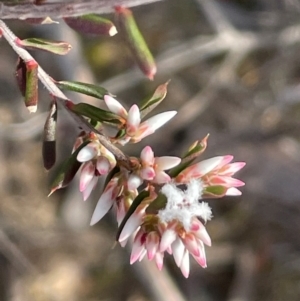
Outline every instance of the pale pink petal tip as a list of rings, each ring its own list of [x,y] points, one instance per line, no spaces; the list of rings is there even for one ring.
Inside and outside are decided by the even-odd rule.
[[[111,112],[116,114],[124,118],[127,118],[127,112],[123,106],[122,106],[120,102],[119,102],[115,99],[109,95],[105,95],[104,98],[104,100],[108,108]]]
[[[146,148],[145,146],[141,152],[141,153],[140,157],[143,162],[148,163],[152,163],[152,162],[154,158],[154,154],[151,147],[149,146],[146,146]]]
[[[242,195],[242,192],[236,188],[234,187],[232,187],[228,189],[226,193],[226,196],[238,196]]]
[[[140,212],[138,213],[134,212],[127,221],[121,233],[119,238],[119,242],[121,242],[129,237],[140,225],[141,219],[142,217]]]
[[[110,163],[107,158],[103,157],[99,157],[97,161],[97,162],[96,166],[98,171],[100,174],[100,175],[104,175],[108,173],[110,169]]]
[[[144,122],[154,131],[161,127],[162,126],[175,116],[177,113],[177,111],[168,111],[155,115]]]
[[[160,170],[167,170],[172,168],[178,165],[181,161],[182,160],[178,157],[166,156],[161,157],[155,158],[155,162]]]
[[[92,217],[90,224],[91,226],[95,224],[103,218],[103,217],[109,210],[112,206],[114,201],[111,196],[111,191],[107,191],[109,192],[104,192],[100,198],[97,204],[93,214]]]
[[[137,105],[133,105],[130,109],[128,113],[127,122],[127,129],[126,131],[128,135],[132,135],[136,132],[141,121],[139,108],[138,107]]]
[[[77,160],[80,162],[86,162],[92,159],[96,156],[97,152],[97,148],[92,144],[88,144],[88,145],[81,149],[78,154],[77,156]]]

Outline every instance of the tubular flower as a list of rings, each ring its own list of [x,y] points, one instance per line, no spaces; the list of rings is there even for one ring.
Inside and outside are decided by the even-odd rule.
[[[140,111],[137,105],[135,104],[130,108],[128,112],[126,110],[118,101],[109,95],[105,95],[104,100],[109,110],[120,117],[124,120],[125,128],[125,136],[117,140],[118,144],[124,145],[129,142],[136,143],[140,141],[147,136],[153,134],[156,130],[162,126],[175,116],[177,112],[175,111],[170,111],[158,114],[141,123],[141,116]]]
[[[158,269],[162,269],[163,265],[163,259],[165,251],[173,255],[175,262],[186,278],[189,274],[189,254],[191,254],[198,264],[203,267],[206,267],[206,260],[204,244],[211,246],[211,240],[204,226],[197,217],[205,221],[211,219],[211,210],[207,203],[199,202],[199,198],[201,198],[203,189],[201,180],[192,180],[187,186],[186,192],[181,190],[173,184],[166,184],[161,188],[161,193],[165,195],[167,199],[166,207],[160,210],[156,215],[146,215],[145,206],[141,206],[138,211],[128,222],[128,227],[130,230],[124,228],[118,240],[121,242],[137,230],[134,240],[130,261],[131,264],[139,260],[140,262],[146,254],[149,260],[155,259]]]
[[[214,186],[218,185],[227,188],[226,195],[239,195],[242,193],[235,187],[240,187],[245,185],[245,183],[238,179],[232,177],[235,173],[244,167],[246,163],[244,162],[238,162],[230,163],[234,156],[229,155],[225,156],[220,156],[211,158],[192,165],[183,170],[176,178],[175,181],[178,183],[186,183],[193,179],[201,179],[204,187]]]
[[[93,225],[100,221],[104,216],[110,209],[112,207],[114,207],[116,211],[116,215],[118,224],[120,224],[128,210],[134,199],[138,196],[138,192],[136,188],[141,184],[139,177],[138,179],[133,175],[129,175],[128,172],[123,171],[115,175],[109,182],[106,186],[103,192],[98,201],[95,209],[93,213],[90,225]]]
[[[165,156],[161,157],[154,157],[154,154],[150,146],[146,146],[142,151],[140,156],[141,160],[141,168],[139,173],[141,178],[144,180],[152,181],[153,183],[162,184],[172,181],[170,177],[164,170],[170,169],[179,164],[181,160],[180,158],[176,157]]]
[[[81,172],[80,177],[79,189],[83,194],[83,199],[86,200],[89,196],[96,185],[98,180],[98,176],[105,175],[116,166],[116,160],[113,154],[108,150],[101,144],[95,139],[80,150],[77,156],[77,161],[82,162]]]

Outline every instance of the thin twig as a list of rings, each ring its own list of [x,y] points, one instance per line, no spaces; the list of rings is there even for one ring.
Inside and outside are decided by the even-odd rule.
[[[122,162],[128,169],[130,166],[130,162],[127,156],[118,148],[111,143],[108,138],[91,126],[83,117],[76,114],[69,109],[68,104],[70,101],[67,97],[56,85],[53,81],[51,77],[38,65],[38,76],[40,80],[52,96],[59,100],[64,107],[83,130],[89,132],[94,132],[98,135],[100,143],[113,153],[119,162]],[[1,19],[0,22],[0,29],[3,36],[11,46],[16,53],[26,62],[33,61],[34,59],[26,50],[18,46],[15,42],[17,38],[11,30],[7,26]]]
[[[97,13],[99,14],[110,13],[114,10],[114,6],[121,5],[128,7],[138,6],[155,2],[161,1],[163,0],[82,0],[64,1],[54,3],[48,2],[39,5],[35,5],[31,3],[27,4],[17,1],[12,2],[9,4],[1,2],[0,5],[0,19],[16,19],[39,18],[47,18],[45,17],[58,18],[76,16],[91,13]]]

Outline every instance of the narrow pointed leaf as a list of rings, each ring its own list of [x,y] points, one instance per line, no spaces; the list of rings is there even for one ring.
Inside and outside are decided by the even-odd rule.
[[[181,162],[181,163],[170,170],[169,169],[168,173],[171,178],[174,178],[181,172],[189,166],[190,166],[193,161],[195,160],[193,159],[189,160],[185,160]]]
[[[167,203],[167,198],[164,194],[160,193],[159,193],[156,199],[153,200],[146,209],[146,213],[149,214],[157,214],[159,210],[164,209]]]
[[[19,46],[20,46],[32,49],[37,49],[49,52],[60,55],[64,55],[68,53],[71,49],[71,45],[69,43],[61,41],[51,41],[38,38],[27,38],[29,39],[19,40],[18,42]]]
[[[77,161],[77,156],[81,149],[91,142],[88,140],[84,142],[83,142],[61,166],[58,173],[53,182],[51,186],[51,191],[49,195],[50,195],[58,189],[62,188],[68,185],[72,180],[76,174],[80,167],[82,163]]]
[[[46,120],[44,127],[43,138],[43,142],[42,153],[44,166],[46,170],[48,170],[52,168],[56,161],[56,133],[57,111],[57,104],[55,100],[53,100],[51,104],[49,114]]]
[[[156,65],[153,57],[139,29],[132,14],[131,10],[121,6],[115,6],[116,17],[116,21],[120,32],[122,36],[129,48],[137,64],[141,70],[151,81],[156,73]]]
[[[150,112],[163,101],[166,96],[167,92],[167,87],[169,83],[169,81],[167,82],[157,87],[157,88],[151,97],[143,101],[139,106],[142,118],[144,117]]]
[[[110,112],[93,106],[85,103],[81,103],[77,104],[74,104],[68,108],[77,114],[87,117],[93,120],[93,121],[106,122],[111,124],[120,125],[121,123],[118,115],[115,114]]]
[[[77,17],[72,17],[64,18],[64,20],[68,26],[77,31],[84,34],[100,35],[104,35],[113,36],[118,33],[117,32],[115,25],[109,20],[99,16],[95,14],[89,14]]]
[[[199,140],[192,144],[188,150],[183,156],[184,159],[188,160],[193,159],[197,157],[202,154],[205,150],[207,146],[207,140],[209,136],[209,134],[207,134],[200,142]]]
[[[106,89],[100,86],[81,82],[71,81],[60,81],[56,83],[60,89],[71,91],[72,91],[90,96],[99,99],[103,100],[105,95],[111,95]]]
[[[27,62],[26,63],[26,79],[25,100],[25,104],[30,113],[35,112],[36,112],[38,100],[38,65],[36,61],[32,60]]]
[[[26,87],[26,65],[23,59],[19,57],[18,60],[17,64],[16,69],[15,75],[18,86],[23,97],[25,97]]]
[[[117,231],[116,237],[116,241],[120,240],[119,239],[119,237],[127,221],[144,199],[150,195],[150,192],[144,190],[136,197],[130,207],[121,223]]]

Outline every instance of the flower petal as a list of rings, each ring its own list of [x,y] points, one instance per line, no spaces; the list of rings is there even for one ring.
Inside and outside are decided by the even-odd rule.
[[[146,148],[145,146],[141,152],[140,157],[143,163],[143,164],[148,165],[153,165],[154,161],[154,154],[152,148],[150,146],[146,146]]]
[[[179,174],[176,179],[179,183],[187,182],[188,181],[192,178],[199,178],[208,173],[214,169],[223,161],[224,157],[222,156],[218,156],[200,162],[192,165],[188,167]]]
[[[129,237],[140,225],[145,212],[145,208],[143,208],[139,210],[139,208],[137,208],[135,212],[131,215],[124,226],[121,233],[119,237],[119,242],[121,242]]]
[[[149,180],[147,181],[153,180],[155,176],[156,176],[155,171],[152,167],[145,167],[140,170],[140,175],[143,180]]]
[[[89,183],[86,188],[82,191],[83,196],[83,200],[86,201],[95,187],[98,181],[98,177],[96,175]]]
[[[95,175],[95,167],[93,163],[94,162],[89,161],[89,162],[84,163],[81,170],[79,188],[80,192],[83,192],[91,181]]]
[[[111,180],[106,187],[99,200],[94,211],[90,224],[91,226],[98,222],[109,210],[112,206],[117,196],[116,189],[118,182],[118,178],[116,177],[112,179]]]
[[[190,266],[189,253],[187,249],[186,248],[182,259],[182,260],[180,268],[182,273],[185,278],[188,278],[190,270]]]
[[[173,255],[176,264],[179,268],[181,265],[181,264],[185,249],[184,245],[179,237],[177,237],[175,241],[174,241],[172,245]]]
[[[163,170],[167,170],[172,168],[178,165],[181,161],[182,160],[178,157],[166,156],[162,156],[164,157],[159,157],[155,158],[156,169]]]
[[[117,115],[122,117],[125,119],[127,119],[127,113],[126,109],[122,106],[120,102],[119,102],[115,99],[112,97],[108,95],[105,95],[104,98],[104,100],[109,110],[113,113],[117,114]]]
[[[164,233],[162,235],[160,243],[160,252],[162,252],[166,251],[167,248],[176,240],[177,234],[174,229],[166,229]]]
[[[90,143],[80,150],[77,156],[77,160],[80,162],[86,162],[92,159],[97,155],[98,151],[98,143],[97,143],[91,142],[93,143]]]
[[[157,173],[156,171],[155,178],[153,180],[154,183],[161,184],[169,183],[171,180],[170,176],[164,172],[162,171],[158,171]]]
[[[138,129],[139,126],[141,121],[140,113],[139,109],[137,105],[133,105],[130,109],[128,113],[126,128],[126,131],[127,135],[131,136],[135,136],[134,135]]]
[[[101,156],[97,158],[97,160],[96,167],[98,171],[101,174],[99,175],[104,175],[108,173],[110,171],[111,167],[109,160],[105,157]]]

